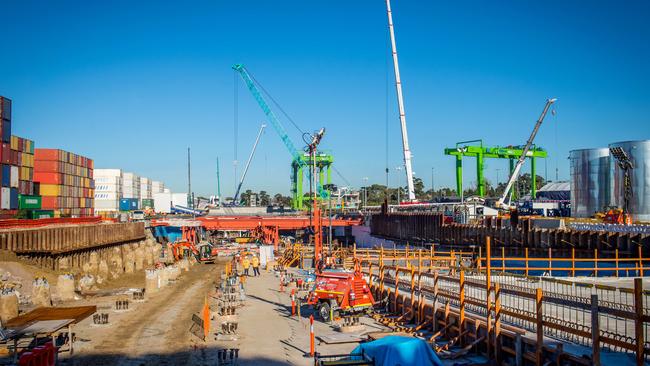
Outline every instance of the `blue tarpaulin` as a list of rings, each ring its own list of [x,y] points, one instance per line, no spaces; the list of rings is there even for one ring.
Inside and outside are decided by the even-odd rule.
[[[373,358],[376,366],[444,366],[428,343],[421,339],[413,337],[395,336],[388,336],[381,339],[367,343],[363,343],[353,350],[352,354],[359,354],[363,353]]]

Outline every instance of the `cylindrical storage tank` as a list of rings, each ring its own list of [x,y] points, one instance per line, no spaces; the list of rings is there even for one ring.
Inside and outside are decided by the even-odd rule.
[[[631,196],[628,209],[633,221],[650,222],[650,140],[643,140],[641,141],[629,141],[610,144],[609,147],[619,147],[623,149],[631,161],[633,166],[631,173],[632,196]],[[623,208],[624,204],[624,173],[613,156],[610,158],[611,174],[611,205]]]
[[[593,216],[597,212],[602,211],[605,207],[609,205],[610,197],[610,161],[608,148],[596,148],[592,149],[587,149],[573,150],[569,152],[570,167],[571,216],[584,218]]]

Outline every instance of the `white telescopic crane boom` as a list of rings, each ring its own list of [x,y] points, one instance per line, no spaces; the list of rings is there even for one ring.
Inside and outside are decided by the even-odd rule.
[[[514,183],[518,175],[520,170],[523,165],[528,152],[532,145],[535,137],[548,111],[551,106],[558,98],[552,98],[547,100],[544,108],[539,118],[536,123],[534,128],[512,172],[502,196],[496,203],[497,208],[509,208],[510,204],[506,205],[505,202]],[[536,179],[536,177],[531,177],[531,179]]]
[[[406,173],[408,193],[408,198],[411,202],[415,200],[415,195],[413,179],[411,152],[409,148],[408,138],[404,105],[402,91],[398,60],[392,15],[390,3],[390,0],[386,0],[387,14],[392,49],[392,53],[396,83],[397,98],[398,102],[403,147],[404,163]]]
[[[255,153],[256,149],[257,146],[264,129],[265,129],[266,125],[267,124],[262,124],[259,131],[257,136],[253,147],[246,164],[241,178],[234,196],[233,201],[236,204],[237,199],[241,188],[253,157]]]

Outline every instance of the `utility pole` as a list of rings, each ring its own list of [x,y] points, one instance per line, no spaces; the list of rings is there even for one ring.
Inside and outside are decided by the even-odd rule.
[[[367,205],[367,185],[368,177],[364,177],[363,179],[364,183],[364,204],[363,202],[364,209]]]
[[[409,146],[404,104],[402,90],[401,80],[396,45],[390,0],[386,0],[387,13],[393,60],[396,85],[397,98],[401,128],[405,170],[406,174],[408,194],[408,199],[413,202],[416,198],[413,180],[412,165],[412,158]]]
[[[191,186],[191,175],[190,154],[190,147],[188,147],[187,152],[187,162],[188,182],[188,207],[189,207],[193,209],[192,191]]]
[[[221,206],[221,201],[220,182],[220,176],[219,163],[219,159],[217,156],[217,168],[216,172],[217,176],[217,205]]]
[[[325,132],[323,127],[319,132],[311,136],[311,141],[308,146],[311,163],[311,173],[310,188],[312,192],[312,208],[311,215],[313,227],[314,239],[314,255],[313,264],[314,268],[318,269],[319,263],[323,257],[323,243],[322,222],[322,218],[318,194],[315,183],[316,177],[316,164],[317,148]]]

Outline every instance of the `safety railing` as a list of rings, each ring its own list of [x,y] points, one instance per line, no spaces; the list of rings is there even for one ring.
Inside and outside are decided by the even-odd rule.
[[[408,267],[389,265],[382,259],[378,262],[362,260],[362,271],[366,274],[370,285],[378,295],[391,299],[389,309],[398,314],[413,313],[416,324],[425,321],[422,308],[427,305],[435,309],[453,308],[459,316],[459,333],[463,334],[467,315],[484,319],[489,335],[486,341],[487,350],[497,357],[502,350],[496,340],[502,327],[507,326],[535,333],[538,346],[531,358],[538,365],[542,364],[545,336],[590,348],[591,364],[599,365],[601,349],[635,354],[638,365],[642,365],[649,355],[650,345],[650,291],[642,290],[642,279],[638,278],[618,286],[601,283],[596,279],[590,283],[537,276],[518,275],[493,269],[490,259],[483,268],[471,269],[459,267],[435,268],[412,266]],[[486,244],[486,258],[491,259],[489,238]]]

